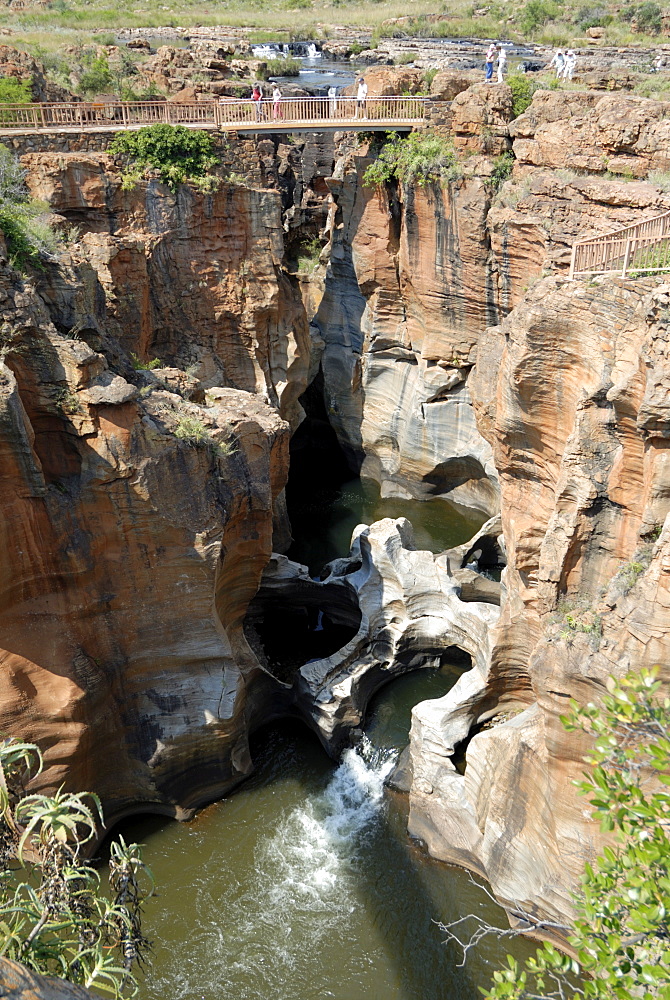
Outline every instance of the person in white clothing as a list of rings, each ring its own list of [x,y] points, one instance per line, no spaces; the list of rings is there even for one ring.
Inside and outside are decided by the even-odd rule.
[[[503,46],[500,46],[498,51],[497,80],[498,83],[502,83],[504,74],[506,67],[507,56],[506,51]]]
[[[547,68],[555,67],[556,71],[556,77],[558,80],[562,76],[565,64],[565,58],[562,50],[558,49],[555,53]]]
[[[565,57],[565,63],[563,75],[563,78],[571,82],[576,64],[577,58],[573,50],[568,50]]]
[[[362,116],[366,118],[366,102],[368,91],[368,87],[363,77],[358,79],[358,84],[356,100],[356,112],[355,117],[359,118],[359,112],[362,112]]]
[[[279,86],[275,84],[272,92],[273,112],[273,119],[277,120],[284,117],[281,108],[282,95]]]
[[[328,90],[329,110],[329,114],[332,119],[336,116],[337,108],[337,90],[335,86],[331,85]]]

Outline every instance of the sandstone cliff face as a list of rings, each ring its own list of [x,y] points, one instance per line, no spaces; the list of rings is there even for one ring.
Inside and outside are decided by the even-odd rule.
[[[563,920],[571,911],[569,894],[598,841],[586,803],[577,796],[571,781],[580,775],[584,745],[563,731],[559,718],[571,696],[585,702],[598,696],[608,675],[658,663],[666,667],[670,575],[670,538],[667,527],[654,543],[668,512],[667,425],[668,390],[667,347],[670,287],[650,280],[559,283],[549,278],[537,286],[496,332],[498,348],[482,344],[471,384],[481,426],[491,441],[501,482],[502,521],[509,562],[505,574],[506,599],[495,635],[488,677],[475,687],[469,674],[444,700],[415,708],[412,746],[415,780],[411,800],[410,830],[425,840],[436,856],[467,865],[484,874],[508,906],[522,905]],[[641,547],[648,546],[650,566],[628,594],[617,572]],[[449,764],[454,747],[469,736],[466,772],[462,777]],[[561,597],[591,632],[570,631]],[[495,725],[475,736],[477,724],[493,718]],[[491,365],[500,366],[497,387],[491,385]],[[592,624],[602,619],[602,638]]]
[[[120,173],[110,156],[42,153],[24,156],[31,193],[49,202],[52,210],[83,229],[77,256],[91,265],[104,296],[106,329],[126,351],[143,359],[154,358],[193,372],[205,386],[224,385],[259,394],[275,406],[295,425],[298,420],[297,398],[305,388],[309,359],[309,335],[300,294],[281,268],[283,253],[281,202],[278,192],[225,182],[215,195],[202,195],[184,185],[175,196],[157,182],[142,183],[133,192],[122,191]]]
[[[261,671],[243,636],[241,622],[271,551],[274,505],[287,475],[288,425],[260,398],[240,390],[222,390],[206,409],[162,387],[155,377],[141,388],[109,369],[105,357],[82,340],[59,334],[34,288],[4,268],[2,272],[2,315],[5,357],[1,377],[2,578],[1,729],[37,742],[45,751],[46,767],[40,785],[99,789],[109,821],[144,804],[178,815],[229,787],[249,766],[246,744],[247,688]],[[191,420],[204,429],[202,444],[178,436]]]
[[[496,322],[497,309],[488,292],[486,220],[489,193],[483,180],[475,176],[456,185],[399,191],[397,198],[363,184],[362,177],[369,160],[359,157],[341,158],[330,184],[335,202],[331,215],[331,257],[323,298],[314,322],[324,343],[322,363],[330,419],[344,447],[366,475],[379,480],[385,495],[418,496],[439,495],[493,514],[497,504],[497,488],[489,448],[476,430],[466,382],[474,347],[487,322]]]

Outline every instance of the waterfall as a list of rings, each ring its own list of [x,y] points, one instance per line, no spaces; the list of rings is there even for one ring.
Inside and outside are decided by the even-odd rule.
[[[315,58],[321,56],[321,53],[317,49],[316,45],[313,43],[308,43],[307,47],[307,58]]]

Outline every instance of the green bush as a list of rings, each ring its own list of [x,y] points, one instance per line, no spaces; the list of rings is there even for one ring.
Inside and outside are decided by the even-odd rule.
[[[520,15],[519,24],[521,29],[524,34],[531,34],[539,28],[545,25],[548,21],[553,20],[558,16],[559,10],[558,6],[551,0],[528,0]]]
[[[600,6],[584,6],[578,10],[574,18],[574,22],[582,31],[586,31],[590,27],[606,26],[613,21],[613,16],[608,12],[607,8]]]
[[[80,78],[79,88],[83,94],[92,95],[103,93],[111,88],[114,82],[114,78],[110,70],[107,57],[103,55],[93,60]]]
[[[670,812],[670,701],[655,668],[617,680],[610,678],[602,705],[589,704],[582,707],[572,700],[569,714],[560,718],[568,732],[582,730],[592,738],[596,748],[586,760],[591,770],[578,787],[588,796],[593,814],[611,837],[599,856],[585,867],[581,888],[574,898],[576,917],[569,940],[574,956],[565,955],[549,944],[542,945],[523,967],[508,955],[508,966],[495,974],[492,988],[482,991],[489,1000],[522,1000],[533,997],[589,998],[596,1000],[666,1000],[670,995],[670,839],[668,835]],[[579,989],[575,985],[576,977],[584,976]]]
[[[376,160],[367,167],[363,179],[364,186],[379,186],[397,178],[405,185],[414,184],[424,186],[434,181],[446,182],[460,179],[461,173],[456,153],[450,140],[429,132],[413,132],[404,139],[393,132],[380,151]]]
[[[510,74],[506,81],[512,90],[513,108],[513,116],[516,118],[528,108],[532,101],[532,96],[538,86],[535,82],[530,80],[525,74]]]
[[[322,244],[318,237],[316,237],[303,243],[300,248],[297,257],[298,271],[301,273],[311,273],[319,262],[321,252],[322,248]]]
[[[148,944],[141,930],[141,908],[152,887],[151,873],[142,862],[138,844],[126,845],[121,837],[110,845],[109,891],[102,890],[100,873],[84,859],[85,846],[104,824],[99,798],[93,793],[67,793],[61,789],[52,796],[25,793],[25,784],[42,771],[42,758],[37,746],[11,738],[0,740],[0,954],[19,961],[32,970],[100,990],[116,998],[135,995],[138,991],[132,968],[141,963]]]
[[[118,133],[109,148],[112,153],[126,156],[132,168],[139,171],[158,170],[160,179],[173,191],[182,183],[202,181],[210,175],[211,170],[220,163],[215,155],[215,141],[207,132],[166,124],[156,124],[134,132]]]
[[[627,21],[632,21],[634,18],[640,29],[649,33],[658,33],[661,28],[661,16],[662,10],[660,6],[650,0],[645,0],[647,1],[639,5],[633,4],[629,4],[622,8],[620,15],[621,19]]]
[[[508,152],[500,155],[494,159],[494,164],[491,179],[496,188],[501,187],[504,182],[511,175],[515,159],[512,153]]]
[[[0,103],[19,104],[31,103],[32,98],[32,89],[30,80],[26,80],[20,81],[11,77],[0,77]]]
[[[7,246],[10,263],[19,270],[29,263],[39,267],[43,258],[51,256],[58,250],[58,239],[46,221],[48,206],[31,198],[25,185],[25,173],[21,167],[17,157],[5,146],[0,143],[0,229],[4,235]]]

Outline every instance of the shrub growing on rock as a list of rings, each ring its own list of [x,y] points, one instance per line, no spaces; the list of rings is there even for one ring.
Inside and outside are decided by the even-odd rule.
[[[506,81],[512,92],[512,98],[513,102],[512,109],[513,117],[515,118],[522,114],[531,104],[533,95],[539,85],[523,74],[510,74]]]
[[[28,263],[40,267],[43,259],[53,258],[58,246],[58,239],[47,221],[48,206],[44,203],[31,198],[25,184],[25,174],[15,154],[0,143],[0,229],[5,237],[10,263],[21,270]]]
[[[10,77],[2,77],[0,80],[0,103],[19,104],[30,103],[32,99],[32,90],[30,80],[20,80]]]
[[[446,182],[456,180],[462,176],[456,152],[450,140],[430,132],[413,132],[404,139],[393,132],[382,147],[376,160],[367,167],[362,182],[367,186],[379,186],[397,178],[405,185],[416,184],[422,187],[432,182]]]
[[[210,180],[216,180],[210,172],[220,163],[216,157],[214,140],[206,131],[189,129],[180,125],[157,124],[131,132],[117,134],[109,147],[112,154],[120,154],[127,158],[131,168],[130,175],[138,176],[149,171],[157,171],[162,181],[173,191],[181,184],[190,181],[199,186]]]
[[[670,699],[662,692],[656,669],[630,674],[618,681],[609,678],[603,705],[571,703],[571,712],[561,720],[568,731],[582,730],[594,738],[595,748],[586,761],[592,768],[580,785],[603,829],[616,837],[591,864],[587,863],[580,892],[575,895],[577,917],[568,939],[577,957],[572,958],[546,943],[522,965],[508,955],[508,966],[495,974],[492,988],[482,991],[488,1000],[583,1000],[668,1000],[670,992]],[[462,946],[467,950],[486,933],[495,933],[493,928],[483,926]],[[527,930],[541,929],[541,922],[530,915]],[[510,937],[523,931],[514,929],[497,933]],[[448,925],[445,929],[452,940],[459,940]]]

